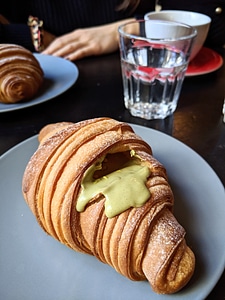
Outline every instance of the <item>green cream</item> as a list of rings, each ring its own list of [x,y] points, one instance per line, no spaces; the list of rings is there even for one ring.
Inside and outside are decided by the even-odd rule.
[[[145,184],[150,174],[150,171],[148,167],[137,163],[137,159],[131,159],[120,167],[120,169],[112,172],[97,179],[94,179],[94,174],[97,170],[101,170],[103,160],[92,166],[85,172],[85,174],[81,184],[82,189],[78,199],[76,209],[80,212],[84,211],[85,207],[92,198],[99,194],[103,194],[106,198],[105,205],[105,212],[107,217],[111,218],[117,215],[131,207],[141,207],[149,199],[150,193]],[[132,151],[129,155],[134,156]]]

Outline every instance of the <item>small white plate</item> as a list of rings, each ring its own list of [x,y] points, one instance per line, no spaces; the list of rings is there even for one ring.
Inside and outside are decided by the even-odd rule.
[[[2,113],[21,109],[33,106],[47,101],[61,94],[71,87],[75,83],[77,79],[79,74],[77,66],[73,63],[60,57],[56,57],[48,55],[38,54],[34,54],[41,66],[44,72],[44,82],[37,95],[33,99],[29,101],[12,104],[8,104],[0,103],[0,113]]]
[[[175,195],[175,214],[180,223],[184,226],[187,232],[187,241],[195,253],[196,257],[196,269],[193,277],[188,285],[178,293],[171,295],[158,295],[153,292],[147,282],[133,282],[119,274],[112,268],[100,262],[94,257],[73,251],[46,234],[39,226],[23,198],[21,190],[21,181],[26,164],[38,146],[37,137],[33,137],[19,144],[0,157],[0,260],[0,299],[9,300],[47,300],[51,299],[58,300],[122,300],[126,299],[133,300],[172,300],[176,299],[189,300],[201,300],[205,299],[217,282],[225,267],[225,236],[224,232],[225,224],[225,193],[223,185],[213,170],[198,154],[182,143],[175,139],[158,131],[135,125],[132,125],[135,131],[147,141],[152,147],[155,157],[163,163],[167,170],[170,182]]]

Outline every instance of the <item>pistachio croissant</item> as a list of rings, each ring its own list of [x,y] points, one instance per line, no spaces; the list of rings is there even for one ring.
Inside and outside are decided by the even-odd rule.
[[[120,273],[132,280],[148,280],[153,290],[158,293],[173,293],[181,289],[190,279],[195,269],[195,256],[185,241],[185,230],[177,221],[172,212],[174,201],[173,195],[167,179],[166,171],[162,164],[153,157],[150,146],[138,136],[128,124],[107,118],[97,118],[75,123],[60,123],[48,125],[42,129],[39,135],[40,145],[30,160],[26,168],[23,179],[22,186],[24,197],[40,225],[48,234],[74,250],[93,255],[101,261],[110,265]]]
[[[33,98],[36,94],[41,86],[43,82],[43,78],[44,74],[42,69],[39,63],[35,57],[30,51],[26,49],[21,46],[12,44],[0,44],[0,102],[7,103],[15,103],[19,102],[23,100],[29,100]]]

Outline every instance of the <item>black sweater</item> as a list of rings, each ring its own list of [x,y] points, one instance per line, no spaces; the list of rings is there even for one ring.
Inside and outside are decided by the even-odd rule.
[[[32,15],[44,21],[44,29],[49,32],[57,36],[67,33],[78,28],[83,28],[106,24],[134,16],[141,16],[150,11],[154,10],[154,3],[148,0],[141,0],[137,9],[131,14],[127,11],[119,11],[116,9],[120,1],[116,0],[8,0],[0,2],[0,13],[10,21],[11,25],[0,25],[0,43],[14,43],[22,45],[30,50],[34,51],[29,30],[27,23],[28,16]]]
[[[30,31],[26,24],[29,14],[35,16],[44,21],[44,29],[57,36],[67,33],[77,28],[81,28],[99,25],[112,22],[133,16],[141,16],[150,11],[154,10],[154,1],[150,0],[141,0],[137,9],[131,14],[127,11],[120,11],[115,9],[121,0],[6,0],[0,2],[0,13],[9,19],[11,23],[10,25],[0,25],[0,43],[13,43],[20,44],[29,49],[34,51],[31,40]],[[225,43],[225,0],[160,0],[163,9],[176,9],[191,10],[204,13],[210,16],[212,20],[206,44],[208,46],[219,50]],[[217,8],[221,8],[219,14]]]

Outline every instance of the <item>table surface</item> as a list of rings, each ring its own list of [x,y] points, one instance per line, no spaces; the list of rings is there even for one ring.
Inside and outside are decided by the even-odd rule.
[[[79,77],[77,81],[69,90],[57,97],[44,103],[25,109],[3,113],[0,114],[0,155],[20,142],[38,133],[43,126],[49,123],[64,121],[69,121],[76,122],[88,118],[104,116],[110,117],[127,122],[141,125],[161,131],[172,136],[186,144],[202,156],[215,171],[225,187],[225,124],[222,120],[222,108],[225,92],[225,68],[224,64],[218,71],[206,75],[189,77],[185,78],[177,109],[173,116],[169,117],[164,120],[153,120],[149,121],[138,118],[132,117],[123,105],[122,84],[119,56],[117,52],[106,56],[89,58],[75,62],[79,70]],[[206,300],[225,299],[225,271],[219,281]]]

